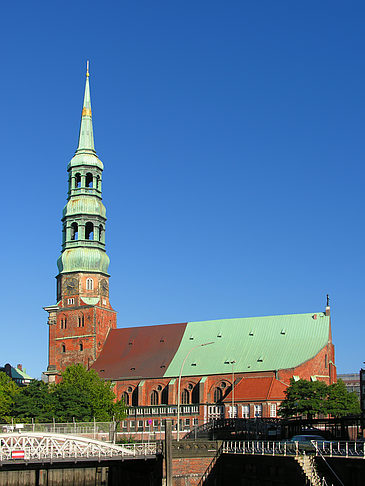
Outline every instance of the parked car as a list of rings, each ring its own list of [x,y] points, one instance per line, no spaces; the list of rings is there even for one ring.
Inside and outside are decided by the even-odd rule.
[[[298,443],[299,449],[306,451],[315,451],[315,447],[312,441],[318,442],[318,445],[321,447],[329,445],[330,442],[323,437],[319,435],[309,434],[300,434],[294,436],[288,440],[282,441],[282,443],[286,443],[289,448],[292,449],[296,448],[296,443]]]

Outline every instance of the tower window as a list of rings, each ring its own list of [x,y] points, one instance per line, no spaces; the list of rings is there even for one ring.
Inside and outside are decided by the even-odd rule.
[[[87,173],[86,176],[86,187],[91,188],[93,187],[93,175],[91,173]]]
[[[98,175],[96,179],[96,189],[99,189],[100,187],[100,176]]]
[[[71,224],[71,240],[78,240],[78,224],[75,222]]]
[[[86,289],[89,290],[93,290],[93,279],[91,278],[87,278],[86,283]]]
[[[73,305],[75,303],[75,299],[73,298],[68,298],[67,300],[67,304],[69,305]]]
[[[85,239],[89,240],[93,240],[94,238],[94,227],[93,223],[89,222],[87,222],[85,226]]]
[[[75,188],[80,188],[81,186],[81,174],[79,173],[78,172],[75,176]]]
[[[79,351],[83,351],[83,345],[81,342],[79,345]]]
[[[63,343],[61,347],[61,352],[64,353],[66,352],[66,347]]]
[[[84,316],[83,314],[80,316],[78,316],[78,327],[84,327]]]
[[[101,224],[99,227],[99,241],[102,242],[103,234],[103,227]]]

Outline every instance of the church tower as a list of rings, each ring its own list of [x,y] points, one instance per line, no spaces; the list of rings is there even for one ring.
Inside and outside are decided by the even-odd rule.
[[[96,154],[94,144],[89,79],[89,71],[87,66],[86,80],[80,130],[77,150],[68,165],[68,201],[63,210],[62,225],[62,252],[57,262],[59,273],[57,277],[57,304],[44,308],[49,314],[48,322],[49,328],[49,364],[46,372],[50,382],[57,380],[57,376],[70,364],[82,363],[88,369],[99,355],[110,329],[116,328],[116,313],[112,308],[109,301],[109,276],[108,272],[109,260],[105,250],[105,234],[106,210],[102,202],[102,180],[103,164]]]

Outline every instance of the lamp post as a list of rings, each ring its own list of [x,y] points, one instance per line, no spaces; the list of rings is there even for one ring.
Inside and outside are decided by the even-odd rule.
[[[177,411],[177,441],[179,441],[180,431],[180,394],[181,378],[183,370],[184,365],[190,353],[195,349],[199,347],[205,346],[215,343],[213,342],[207,342],[209,343],[205,343],[197,345],[191,348],[186,355],[182,363],[179,376],[178,383],[178,390]]]

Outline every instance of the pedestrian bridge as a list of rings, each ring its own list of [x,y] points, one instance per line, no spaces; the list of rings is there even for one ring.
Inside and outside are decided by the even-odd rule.
[[[62,434],[28,432],[26,433],[4,433],[0,434],[0,465],[19,463],[19,462],[34,463],[76,462],[83,461],[103,461],[135,459],[150,459],[155,458],[160,451],[160,445],[156,442],[118,445],[82,437]]]

